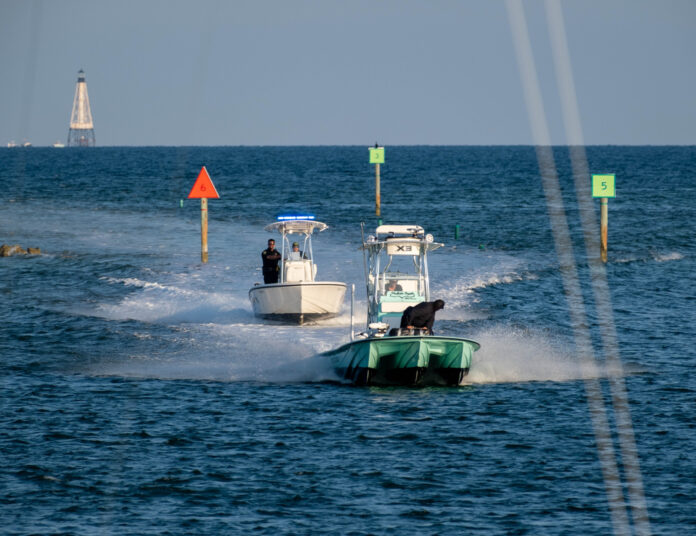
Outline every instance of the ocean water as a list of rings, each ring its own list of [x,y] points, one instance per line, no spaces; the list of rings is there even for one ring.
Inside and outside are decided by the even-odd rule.
[[[467,381],[459,388],[357,388],[341,382],[319,354],[349,340],[349,302],[341,317],[301,327],[267,323],[253,317],[246,292],[261,277],[260,253],[270,235],[262,229],[283,211],[308,211],[331,227],[313,240],[319,278],[356,284],[356,323],[366,321],[360,224],[374,228],[374,175],[365,147],[216,147],[190,148],[0,149],[0,242],[42,248],[41,256],[0,258],[0,456],[0,517],[4,534],[696,534],[696,435],[695,324],[696,147],[588,147],[588,166],[592,173],[617,173],[617,197],[609,201],[609,262],[599,271],[607,276],[609,316],[593,290],[598,262],[586,248],[567,148],[553,148],[571,244],[595,367],[584,367],[573,322],[534,147],[387,147],[382,173],[382,217],[385,223],[417,223],[447,245],[430,256],[432,296],[447,302],[436,321],[437,331],[480,341]],[[200,264],[200,204],[185,197],[205,164],[222,198],[209,201],[209,264]],[[601,335],[607,324],[615,329],[620,367],[608,353]],[[605,411],[608,440],[596,432],[597,404]],[[625,386],[626,405],[616,393],[616,386]],[[593,218],[599,220],[599,202],[595,199]]]

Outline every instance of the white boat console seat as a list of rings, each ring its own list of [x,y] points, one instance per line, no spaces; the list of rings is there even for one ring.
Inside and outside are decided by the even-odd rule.
[[[401,312],[409,306],[412,306],[424,301],[424,296],[417,293],[418,292],[398,291],[391,291],[379,298],[379,313],[388,313]]]
[[[284,262],[284,281],[289,283],[292,282],[296,282],[313,281],[314,279],[313,266],[310,260],[306,259],[300,260],[288,260]]]

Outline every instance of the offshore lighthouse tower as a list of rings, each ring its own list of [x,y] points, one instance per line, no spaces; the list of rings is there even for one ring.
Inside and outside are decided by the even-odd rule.
[[[68,137],[68,147],[91,147],[95,146],[95,137],[84,71],[81,69],[78,73],[78,78],[75,91]]]

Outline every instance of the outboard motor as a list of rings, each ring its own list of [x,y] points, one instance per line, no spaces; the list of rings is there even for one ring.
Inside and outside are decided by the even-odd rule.
[[[413,329],[405,328],[398,328],[396,335],[399,336],[422,336],[431,334],[427,327],[420,328],[411,328]]]
[[[387,333],[388,328],[389,330],[389,324],[381,322],[373,322],[368,325],[368,328],[372,331],[375,337],[384,337]]]

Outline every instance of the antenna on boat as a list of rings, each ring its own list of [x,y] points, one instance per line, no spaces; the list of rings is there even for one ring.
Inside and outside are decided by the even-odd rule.
[[[350,328],[350,340],[353,341],[355,337],[354,330],[354,301],[355,287],[355,283],[351,284],[351,305]]]
[[[369,304],[370,289],[369,291],[369,273],[367,257],[366,248],[366,244],[364,234],[364,222],[361,222],[361,235],[363,255],[364,266],[366,289],[366,295],[368,299]],[[367,321],[369,324],[369,317]]]

